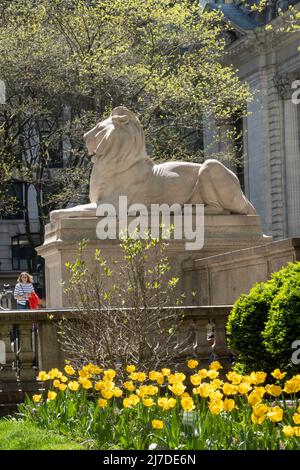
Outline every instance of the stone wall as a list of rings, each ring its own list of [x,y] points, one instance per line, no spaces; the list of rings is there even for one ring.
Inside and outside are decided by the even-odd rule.
[[[240,295],[248,292],[254,283],[265,281],[270,278],[270,274],[278,270],[289,262],[293,262],[300,261],[300,238],[293,238],[274,242],[246,249],[234,251],[215,256],[199,259],[189,263],[184,266],[184,275],[187,292],[196,292],[197,296],[188,296],[187,301],[199,305],[220,305],[233,304]]]
[[[65,365],[65,357],[58,339],[58,323],[63,318],[71,321],[76,318],[77,312],[70,309],[53,310],[49,309],[44,310],[10,311],[0,312],[0,414],[8,413],[15,408],[16,404],[24,400],[25,394],[42,393],[45,389],[45,383],[37,382],[36,378],[40,370],[49,370],[56,367],[62,369]],[[226,344],[225,325],[232,306],[202,307],[190,307],[177,307],[178,313],[184,311],[185,317],[183,325],[179,335],[185,337],[191,336],[192,340],[190,349],[186,350],[183,356],[178,358],[179,363],[183,363],[192,357],[197,358],[203,367],[207,366],[212,356],[223,362],[225,372],[230,367],[229,354]],[[207,333],[213,330],[215,338],[213,347],[207,342]],[[197,346],[194,350],[193,343]]]

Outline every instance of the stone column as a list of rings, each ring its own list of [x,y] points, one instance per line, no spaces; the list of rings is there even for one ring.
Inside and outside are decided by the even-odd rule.
[[[283,140],[281,119],[282,115],[282,104],[274,78],[276,70],[276,57],[272,52],[273,62],[269,68],[268,81],[268,130],[269,152],[269,158],[270,198],[270,209],[272,233],[274,240],[280,240],[287,237],[285,201],[284,174],[284,144]]]
[[[268,183],[265,153],[265,145],[264,132],[266,124],[265,120],[262,115],[262,108],[263,92],[260,74],[256,73],[248,79],[250,90],[254,96],[253,100],[248,105],[247,110],[249,114],[247,117],[247,136],[246,140],[247,164],[245,167],[246,191],[246,195],[254,206],[260,216],[264,233],[269,234],[269,225],[267,222],[267,201],[266,192]]]
[[[283,74],[277,77],[277,85],[279,93],[283,101],[283,126],[284,148],[284,165],[285,177],[286,199],[286,205],[287,237],[295,237],[300,235],[300,135],[299,128],[300,124],[299,107],[292,102],[292,94],[294,90],[292,88],[292,82],[300,75],[290,74]]]

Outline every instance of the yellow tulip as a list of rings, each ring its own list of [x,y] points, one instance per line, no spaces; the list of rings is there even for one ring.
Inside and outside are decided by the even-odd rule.
[[[99,366],[92,364],[87,365],[89,366],[85,366],[86,370],[87,370],[93,375],[99,375],[102,371],[102,370]]]
[[[247,394],[249,390],[251,390],[252,387],[247,382],[243,382],[238,385],[236,385],[238,393],[242,395]]]
[[[223,399],[223,396],[221,392],[217,390],[218,391],[215,391],[211,390],[209,396],[210,400],[213,401],[218,401]]]
[[[78,382],[74,381],[70,381],[72,382],[69,382],[68,387],[71,391],[77,391],[79,387],[80,386]]]
[[[117,387],[113,389],[113,393],[114,397],[118,398],[122,396],[123,395],[123,391],[119,388]]]
[[[52,401],[55,400],[55,399],[57,395],[57,393],[53,391],[48,391],[48,395],[47,398]]]
[[[100,408],[104,408],[106,407],[108,402],[107,401],[106,399],[100,398],[98,400],[98,405]]]
[[[57,379],[56,378],[53,382],[53,386],[56,388],[59,388],[60,384],[60,381]]]
[[[197,360],[190,359],[187,363],[188,367],[191,369],[193,369],[197,367],[199,363],[198,362]]]
[[[201,378],[198,374],[193,374],[195,375],[191,375],[190,378],[191,383],[196,386],[200,385],[202,379]]]
[[[168,388],[175,394],[173,395],[179,396],[183,394],[186,388],[181,382],[176,382],[172,385],[169,385]]]
[[[164,368],[161,370],[163,375],[165,376],[169,376],[171,372],[172,371],[168,368]]]
[[[140,399],[137,395],[133,394],[131,395],[129,396],[131,397],[129,397],[133,405],[137,405],[140,401]]]
[[[147,388],[148,392],[148,395],[152,396],[157,394],[159,391],[158,387],[153,385],[149,385]]]
[[[84,379],[82,383],[82,387],[85,389],[89,389],[93,387],[93,385],[91,381],[87,379]]]
[[[172,397],[168,399],[168,408],[170,409],[174,408],[177,402],[175,398]]]
[[[135,390],[136,387],[134,385],[132,381],[126,381],[126,383],[125,381],[123,385],[124,387],[124,388],[131,392]]]
[[[111,399],[114,395],[112,391],[110,391],[112,390],[102,389],[101,394],[103,398],[107,400]]]
[[[293,416],[293,420],[295,424],[299,425],[300,423],[300,414],[298,413],[294,413]]]
[[[242,380],[242,376],[235,372],[231,371],[226,374],[227,379],[233,383],[235,385],[239,385]]]
[[[104,388],[108,389],[113,390],[115,386],[115,383],[110,379],[107,377],[103,377]]]
[[[124,408],[128,408],[132,406],[133,406],[133,405],[129,397],[128,398],[124,398],[123,401],[123,406]]]
[[[131,407],[137,405],[140,401],[139,397],[136,395],[132,394],[128,397],[123,399],[123,406],[126,408]]]
[[[217,415],[221,413],[221,411],[223,411],[224,404],[222,400],[218,400],[220,401],[214,401],[209,403],[209,409],[211,413],[211,414],[215,414]]]
[[[229,383],[224,383],[223,387],[222,388],[224,394],[227,395],[232,395],[236,393],[236,391],[234,385],[233,385]]]
[[[174,397],[168,399],[167,397],[160,397],[158,400],[157,404],[165,411],[167,411],[172,408],[176,405],[176,399],[172,398]]]
[[[294,428],[291,426],[284,426],[282,429],[282,431],[285,435],[287,437],[293,437],[294,435]]]
[[[280,380],[284,378],[286,374],[286,372],[281,372],[280,369],[275,369],[271,374],[272,376],[278,380]]]
[[[83,368],[83,369],[79,371],[79,375],[81,379],[86,379],[90,378],[90,374],[89,371]]]
[[[50,379],[61,378],[62,374],[63,376],[62,372],[61,372],[56,368],[54,368],[49,371],[49,375]]]
[[[207,376],[211,379],[215,379],[219,376],[219,372],[215,370],[211,369],[213,370],[210,370],[207,372]]]
[[[75,371],[73,367],[69,365],[66,365],[64,369],[67,374],[72,376],[73,375],[75,374]]]
[[[219,362],[218,361],[214,361],[209,365],[209,369],[211,370],[218,371],[218,370],[223,368]]]
[[[284,392],[292,394],[297,393],[300,391],[300,379],[297,378],[297,376],[285,382]]]
[[[177,383],[182,382],[184,381],[186,377],[185,374],[176,372],[175,374],[171,374],[168,376],[168,380],[170,384],[173,384],[177,382]]]
[[[164,425],[163,421],[161,420],[154,419],[153,421],[152,419],[152,425],[153,429],[163,429]]]
[[[257,403],[259,404],[254,405],[252,409],[253,409],[253,413],[255,416],[255,417],[259,418],[266,414],[267,413],[269,409],[268,406],[261,403]],[[277,406],[276,408],[278,408]]]
[[[144,397],[148,395],[148,387],[149,386],[145,385],[138,388],[136,392],[139,397]]]
[[[217,390],[219,388],[223,385],[223,381],[219,379],[215,379],[210,382],[210,385],[213,390]]]
[[[224,411],[231,412],[235,407],[235,401],[232,399],[225,398],[223,405],[223,407]]]
[[[59,387],[60,392],[61,391],[65,391],[67,387],[67,385],[63,383],[61,383]]]
[[[254,389],[254,391],[260,395],[261,397],[262,399],[266,393],[266,391],[265,387],[259,387],[255,386]]]
[[[143,372],[139,372],[138,371],[136,380],[139,382],[143,382],[147,379],[147,375]]]
[[[164,410],[168,410],[169,409],[168,406],[168,398],[166,397],[160,397],[157,402],[158,406],[164,409]]]
[[[149,379],[152,381],[156,381],[158,374],[158,372],[157,371],[153,371],[153,370],[149,372]]]
[[[39,395],[35,394],[37,395],[33,395],[32,398],[34,403],[36,403],[40,402],[42,398],[42,394]]]
[[[294,434],[296,437],[300,437],[300,427],[298,426],[293,428],[294,430]]]
[[[200,379],[204,379],[207,378],[208,374],[208,373],[207,369],[201,369],[199,370],[198,371],[198,375],[202,378]]]
[[[267,414],[267,416],[270,420],[274,422],[278,422],[282,421],[283,417],[283,409],[282,409],[278,406],[274,406],[276,407],[271,408]]]
[[[105,388],[106,388],[106,384],[102,381],[101,380],[97,382],[96,382],[94,387],[96,391],[100,391]]]
[[[248,397],[247,400],[249,404],[249,405],[254,406],[261,402],[262,400],[261,394],[260,393],[256,391],[252,391]]]
[[[197,389],[199,395],[203,398],[208,397],[211,392],[211,390],[210,385],[206,383],[201,383]]]
[[[132,373],[136,370],[136,366],[132,365],[127,365],[126,369],[127,373],[131,374]]]
[[[152,398],[143,398],[142,401],[144,405],[144,406],[149,407],[154,405],[154,402]]]
[[[104,371],[104,376],[108,381],[112,381],[116,375],[116,371],[112,369],[109,369]]]
[[[156,382],[160,385],[162,385],[163,384],[165,379],[164,380],[164,376],[163,373],[158,372],[156,378]]]
[[[254,412],[253,414],[252,412],[251,419],[254,424],[262,424],[264,422],[266,415],[263,415],[260,417],[255,416]]]
[[[242,381],[241,379],[241,381],[250,384],[248,385],[252,385],[252,380],[250,376],[248,375],[244,375],[246,376],[241,376]]]
[[[262,371],[257,371],[259,372],[253,372],[250,374],[250,378],[251,378],[253,384],[261,384],[265,382],[267,375],[266,373]]]
[[[49,373],[48,375],[45,371],[40,371],[38,375],[37,380],[42,381],[46,381],[50,379]]]
[[[190,397],[183,397],[185,398],[181,398],[181,405],[184,411],[189,412],[193,411],[195,409],[195,405],[192,398]]]
[[[277,397],[281,395],[282,391],[281,387],[277,385],[266,385],[265,388],[268,394],[272,396]]]

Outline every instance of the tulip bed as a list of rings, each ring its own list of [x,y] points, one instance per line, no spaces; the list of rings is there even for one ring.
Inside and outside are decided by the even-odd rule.
[[[39,372],[38,380],[47,382],[47,393],[27,398],[20,407],[20,411],[25,419],[34,422],[40,426],[89,442],[91,448],[104,449],[239,449],[300,449],[300,375],[296,375],[286,381],[285,373],[276,368],[268,378],[266,373],[259,371],[244,376],[230,370],[222,380],[219,361],[211,363],[208,369],[199,368],[196,360],[190,359],[187,364],[191,372],[188,377],[182,372],[171,373],[170,369],[165,368],[158,371],[138,372],[132,364],[126,367],[126,376],[121,379],[114,369],[103,370],[96,365],[89,364],[77,370],[67,363],[63,372],[57,369]]]

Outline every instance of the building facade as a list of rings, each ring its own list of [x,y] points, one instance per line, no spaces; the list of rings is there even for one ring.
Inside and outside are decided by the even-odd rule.
[[[225,61],[235,67],[241,80],[247,82],[253,95],[253,100],[248,106],[248,116],[243,121],[244,179],[245,193],[256,208],[261,218],[263,229],[265,233],[277,239],[299,236],[300,232],[300,53],[300,30],[288,31],[288,9],[291,4],[296,11],[300,11],[300,1],[269,0],[263,11],[253,11],[253,6],[256,2],[252,0],[245,2],[237,0],[229,3],[208,3],[206,7],[221,11],[229,28],[224,31],[228,54]],[[205,145],[209,148],[210,133],[207,132]]]
[[[300,53],[298,49],[300,45],[300,30],[287,32],[286,21],[287,9],[291,5],[299,11],[300,4],[299,0],[269,0],[263,11],[252,11],[256,0],[233,0],[210,2],[200,0],[208,8],[220,10],[224,16],[224,20],[229,28],[224,29],[224,36],[227,42],[227,50],[226,61],[236,68],[242,81],[247,82],[253,94],[253,99],[248,106],[248,116],[244,118],[242,123],[243,137],[243,152],[245,156],[243,177],[245,193],[256,208],[261,218],[264,233],[278,239],[300,236],[300,103]],[[28,244],[26,240],[24,216],[21,211],[7,218],[0,219],[0,289],[4,283],[14,284],[17,274],[23,270],[31,270],[28,266]],[[35,194],[33,188],[28,191],[29,202],[30,224],[33,236],[37,235],[36,245],[40,244],[38,239],[39,225]],[[210,143],[211,129],[204,133],[204,142],[207,157],[214,153],[215,148]],[[24,197],[24,187],[16,186],[15,191],[21,205]],[[280,16],[280,11],[286,12]]]

